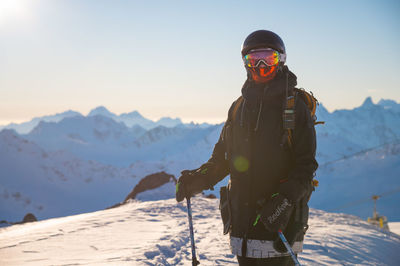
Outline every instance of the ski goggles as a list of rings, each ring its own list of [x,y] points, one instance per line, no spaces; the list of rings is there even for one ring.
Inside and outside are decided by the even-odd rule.
[[[280,62],[284,62],[285,60],[285,54],[281,54],[277,51],[269,48],[267,49],[259,49],[251,51],[246,55],[242,58],[246,66],[251,67],[257,67],[262,61],[265,65],[269,66],[273,66],[279,63]]]

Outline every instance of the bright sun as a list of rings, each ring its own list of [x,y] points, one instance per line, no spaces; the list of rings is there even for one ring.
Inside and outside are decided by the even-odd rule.
[[[4,24],[7,21],[11,19],[20,18],[25,16],[26,14],[26,2],[22,0],[0,0],[0,25]]]

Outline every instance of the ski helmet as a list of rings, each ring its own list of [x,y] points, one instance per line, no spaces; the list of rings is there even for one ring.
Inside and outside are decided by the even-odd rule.
[[[253,32],[249,35],[247,37],[243,43],[241,49],[242,57],[246,55],[250,50],[261,48],[271,48],[277,51],[282,54],[286,55],[286,52],[284,43],[280,37],[276,34],[273,32],[266,30],[259,30]]]

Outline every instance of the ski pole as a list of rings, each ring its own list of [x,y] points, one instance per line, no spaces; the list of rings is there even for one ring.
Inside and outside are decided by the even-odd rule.
[[[190,197],[187,197],[187,206],[188,216],[190,235],[191,241],[192,259],[192,266],[196,266],[200,264],[196,257],[195,247],[194,236],[192,219],[192,215],[191,206]]]
[[[299,262],[292,249],[285,237],[284,234],[283,234],[281,229],[279,229],[278,234],[291,256],[296,266],[301,266],[301,264]]]

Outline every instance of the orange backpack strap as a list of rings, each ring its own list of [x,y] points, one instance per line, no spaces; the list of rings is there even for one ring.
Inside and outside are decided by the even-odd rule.
[[[322,121],[316,121],[316,109],[318,105],[318,101],[314,96],[312,92],[308,92],[302,88],[294,88],[294,96],[291,96],[287,98],[285,111],[291,111],[295,112],[295,107],[297,99],[298,98],[300,98],[306,105],[310,112],[311,118],[314,122],[314,125],[322,124],[326,123]],[[285,139],[287,136],[287,141],[290,148],[292,148],[293,142],[293,132],[294,126],[292,127],[285,126],[284,128],[286,131],[284,135]]]
[[[312,120],[314,121],[314,125],[322,124],[326,124],[325,123],[324,121],[317,121],[316,113],[316,109],[319,104],[318,100],[315,98],[312,92],[308,92],[302,88],[300,89],[296,89],[304,102],[308,108],[310,112]]]

